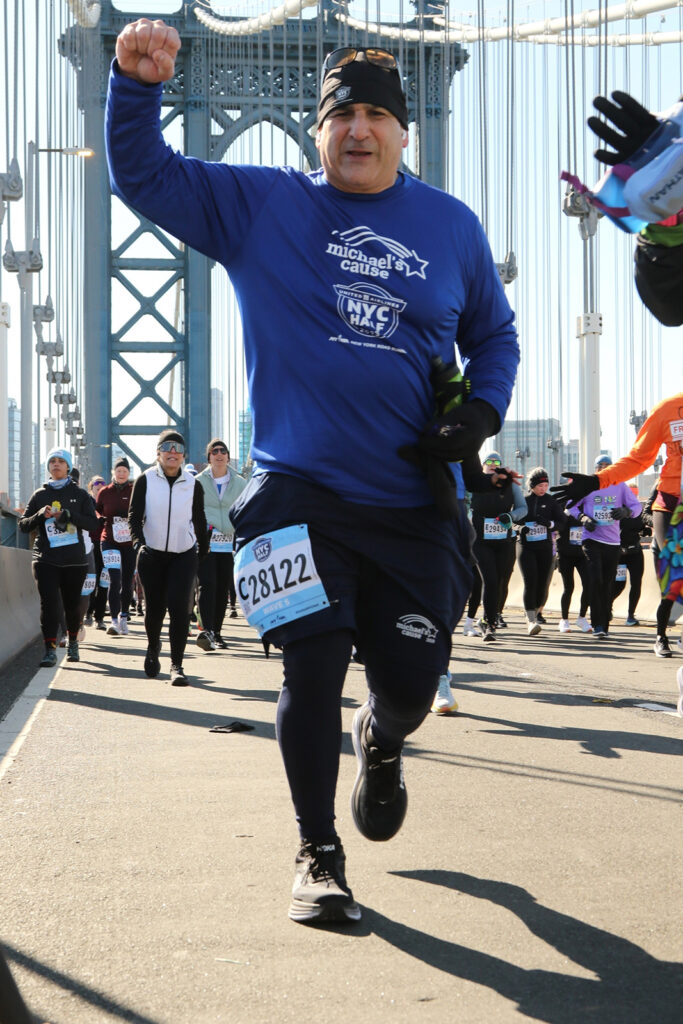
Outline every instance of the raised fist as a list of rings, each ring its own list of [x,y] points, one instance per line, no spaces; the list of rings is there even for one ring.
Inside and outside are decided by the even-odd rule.
[[[172,79],[175,69],[175,58],[181,46],[181,42],[177,30],[159,19],[152,21],[146,18],[142,18],[127,25],[118,36],[116,43],[116,56],[121,73],[143,84],[155,84]]]

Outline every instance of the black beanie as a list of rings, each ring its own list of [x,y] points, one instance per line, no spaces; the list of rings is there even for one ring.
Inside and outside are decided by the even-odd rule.
[[[321,94],[318,110],[318,128],[332,111],[342,106],[359,103],[366,103],[384,108],[396,117],[403,128],[408,129],[408,114],[406,100],[398,72],[394,70],[388,70],[365,61],[354,61],[330,70],[325,77],[321,87]]]
[[[175,441],[185,446],[185,441],[183,436],[179,432],[172,429],[166,429],[160,433],[157,443],[157,449],[161,443],[169,441]]]
[[[119,467],[124,467],[130,471],[130,465],[127,457],[123,456],[116,459],[113,468],[115,469]]]
[[[537,467],[529,472],[528,479],[528,485],[530,489],[543,482],[549,482],[548,472],[542,467]]]

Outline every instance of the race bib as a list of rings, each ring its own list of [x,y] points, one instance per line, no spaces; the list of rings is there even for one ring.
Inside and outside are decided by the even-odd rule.
[[[96,578],[96,574],[88,573],[85,578],[81,592],[81,596],[88,596],[94,591]]]
[[[244,614],[250,624],[256,628],[261,636],[269,630],[327,607],[329,602],[314,562],[307,525],[300,524],[283,528],[257,538],[244,545],[236,555],[234,575],[237,594]]]
[[[526,537],[527,542],[534,542],[546,540],[548,535],[547,531],[547,527],[533,522],[528,522],[527,524],[529,531]]]
[[[491,540],[506,539],[508,535],[508,529],[495,519],[493,518],[484,518],[484,540]]]
[[[610,507],[596,507],[594,511],[593,517],[598,523],[605,524],[613,522],[612,511]]]
[[[102,558],[104,566],[109,570],[113,569],[118,571],[121,567],[121,552],[115,549],[106,549],[102,551]]]
[[[46,520],[45,523],[46,534],[51,548],[55,548],[78,543],[79,539],[76,527],[70,523],[64,531],[58,529],[53,520]]]
[[[671,432],[671,436],[673,440],[683,443],[683,420],[677,420],[670,423]]]
[[[99,586],[104,589],[108,589],[110,583],[110,579],[108,569],[104,568],[100,574],[99,582]]]
[[[113,517],[113,538],[116,543],[127,543],[131,541],[130,527],[127,518],[121,517]]]
[[[617,566],[616,577],[615,576],[616,582],[625,582],[627,578],[627,566],[624,564],[620,564]]]
[[[583,541],[583,526],[577,526],[575,527],[570,527],[569,532],[569,538],[570,544],[580,546]]]
[[[216,530],[213,530],[211,534],[210,545],[210,551],[223,553],[232,551],[232,535],[227,535]]]

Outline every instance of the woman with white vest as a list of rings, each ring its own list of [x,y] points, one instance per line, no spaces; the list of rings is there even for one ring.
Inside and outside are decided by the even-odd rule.
[[[149,678],[156,677],[160,671],[161,629],[168,608],[172,685],[183,686],[188,684],[182,664],[188,633],[192,601],[199,558],[205,557],[208,549],[203,490],[194,477],[183,469],[185,443],[181,434],[171,429],[162,432],[158,439],[156,463],[136,479],[131,496],[129,522],[133,548],[137,554],[137,569],[145,596],[145,628],[149,645],[143,667]]]
[[[202,629],[197,638],[196,644],[203,650],[226,649],[228,645],[220,634],[229,598],[233,609],[235,604],[233,550],[233,528],[228,516],[229,508],[246,486],[247,481],[230,469],[230,454],[227,446],[220,438],[214,438],[207,447],[208,466],[196,477],[204,492],[204,506],[209,536],[209,555],[200,563],[198,571],[198,608]]]

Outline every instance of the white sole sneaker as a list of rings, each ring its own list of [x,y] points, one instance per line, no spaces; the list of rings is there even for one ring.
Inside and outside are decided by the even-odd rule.
[[[528,628],[528,636],[534,636],[538,635],[541,631],[541,624],[537,623],[529,623]]]

